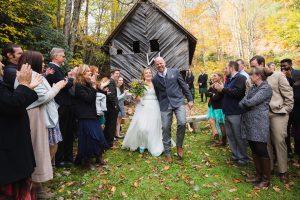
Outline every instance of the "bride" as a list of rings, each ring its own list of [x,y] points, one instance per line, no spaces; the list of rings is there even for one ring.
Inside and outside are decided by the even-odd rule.
[[[137,98],[138,103],[133,117],[124,139],[123,144],[123,149],[131,149],[129,150],[134,151],[139,148],[140,153],[143,153],[146,148],[153,156],[158,156],[164,151],[162,140],[162,127],[160,111],[159,105],[152,82],[153,77],[150,68],[145,68],[142,74],[142,79],[145,81],[147,90],[142,98],[138,97]]]

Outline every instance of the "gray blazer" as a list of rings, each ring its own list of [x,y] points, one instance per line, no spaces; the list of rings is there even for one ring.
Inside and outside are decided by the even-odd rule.
[[[260,86],[256,87],[252,87],[244,98],[239,102],[239,106],[246,111],[242,116],[241,131],[244,136],[246,136],[247,140],[258,142],[262,142],[266,143],[268,141],[269,133],[269,103],[272,97],[272,89],[270,85],[265,80]]]
[[[194,100],[193,99],[193,98],[187,84],[185,82],[179,71],[180,70],[169,68],[168,67],[166,77],[164,78],[157,74],[155,76],[152,80],[157,97],[159,102],[161,112],[162,111],[167,111],[170,105],[173,109],[174,109],[178,108],[183,105],[184,105],[184,96],[186,97],[189,102]]]

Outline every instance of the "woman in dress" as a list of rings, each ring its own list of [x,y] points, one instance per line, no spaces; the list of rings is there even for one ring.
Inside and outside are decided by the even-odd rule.
[[[254,68],[251,73],[250,79],[254,85],[248,92],[244,98],[238,103],[240,107],[246,111],[242,114],[241,127],[242,133],[245,134],[246,139],[247,139],[252,152],[253,158],[254,163],[256,171],[256,176],[249,178],[245,181],[253,183],[259,188],[269,187],[270,183],[270,174],[271,170],[270,163],[270,158],[267,149],[267,143],[270,136],[269,127],[269,103],[272,97],[272,90],[271,86],[267,83],[266,79],[271,73],[265,68]]]
[[[104,164],[103,155],[105,149],[108,145],[104,137],[100,122],[99,122],[96,110],[96,81],[92,78],[92,74],[89,67],[86,65],[81,65],[78,69],[75,81],[75,113],[78,120],[79,125],[78,142],[78,147],[77,156],[75,162],[77,164],[81,164],[83,168],[90,168],[91,166],[90,159],[96,157],[100,162],[100,164]]]
[[[31,175],[34,170],[35,165],[35,161],[30,134],[30,130],[29,117],[25,108],[38,99],[36,92],[32,89],[41,83],[41,77],[34,77],[40,79],[37,81],[32,80],[32,76],[30,66],[24,65],[19,72],[17,72],[16,78],[20,85],[14,90],[9,87],[0,80],[0,131],[1,129],[0,138],[0,195],[0,199],[12,199],[17,200],[34,199],[34,192],[30,189],[32,189]],[[3,75],[2,64],[0,60],[0,75]]]
[[[128,97],[128,90],[124,90],[124,79],[121,77],[119,77],[117,84],[117,95],[119,103],[119,107],[120,109],[117,120],[116,133],[116,138],[123,138],[123,136],[121,136],[121,124],[122,118],[126,117],[125,108],[124,102],[127,95]]]
[[[212,75],[212,79],[213,83],[208,90],[206,94],[206,96],[210,97],[210,99],[208,103],[209,106],[208,111],[208,116],[211,126],[214,139],[214,144],[213,142],[212,146],[226,145],[226,141],[225,128],[224,124],[225,122],[225,117],[222,110],[222,94],[217,91],[214,87],[214,83],[217,83],[222,84],[223,76],[221,73],[215,73]],[[222,138],[222,141],[220,141],[220,138]]]
[[[53,179],[53,172],[49,147],[49,135],[47,127],[53,126],[54,128],[58,123],[58,116],[55,116],[53,113],[57,112],[57,108],[54,101],[54,98],[62,88],[64,88],[67,82],[63,80],[55,84],[51,87],[44,76],[41,83],[34,89],[38,96],[38,100],[37,100],[26,108],[29,116],[30,121],[31,137],[36,163],[36,167],[32,175],[33,187],[35,189],[37,198],[50,198],[55,195],[42,187],[42,183],[44,183],[52,179]],[[32,51],[25,51],[20,58],[19,63],[19,69],[23,64],[27,63],[31,65],[33,71],[32,74],[33,77],[38,76],[43,73],[43,62],[44,58],[40,52]],[[16,79],[15,86],[20,85]]]
[[[146,68],[142,74],[142,80],[144,80],[147,86],[147,90],[143,97],[136,97],[138,103],[133,117],[124,139],[123,144],[123,149],[129,149],[132,151],[139,149],[142,154],[146,148],[153,156],[158,156],[164,151],[162,140],[162,125],[160,112],[159,103],[157,99],[152,81],[153,76],[150,68]]]

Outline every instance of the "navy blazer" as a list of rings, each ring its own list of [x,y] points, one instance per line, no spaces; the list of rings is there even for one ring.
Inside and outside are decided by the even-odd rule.
[[[174,108],[178,108],[183,105],[184,105],[184,96],[186,97],[189,102],[194,100],[193,99],[193,98],[187,84],[186,83],[183,78],[178,69],[167,68],[167,73],[165,78],[158,76],[158,72],[152,80],[157,97],[159,102],[161,112],[162,111],[167,111],[169,107],[169,104],[174,110]]]
[[[73,103],[72,97],[69,91],[69,90],[73,85],[73,80],[71,77],[68,81],[67,85],[59,92],[55,98],[56,103],[60,105],[72,105]],[[50,74],[46,76],[46,78],[50,85],[52,86],[53,84],[65,79],[65,75],[60,67],[52,63],[50,63],[47,65],[55,71],[54,74]]]

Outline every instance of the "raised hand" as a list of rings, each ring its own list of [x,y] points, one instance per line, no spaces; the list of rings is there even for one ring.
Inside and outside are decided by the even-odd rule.
[[[20,85],[24,85],[25,86],[30,87],[30,85],[32,77],[32,70],[30,65],[26,63],[22,65],[20,71],[17,71],[16,77]]]
[[[49,68],[46,69],[45,75],[48,76],[46,75],[51,75],[55,73],[55,70],[49,67]]]
[[[58,87],[56,88],[61,89],[65,87],[67,83],[67,81],[66,80],[62,80],[58,82],[53,84],[53,87]]]
[[[42,77],[43,79],[42,75],[38,74],[36,74],[34,78],[32,78],[30,83],[29,88],[33,89],[39,85],[41,82],[42,84]]]

